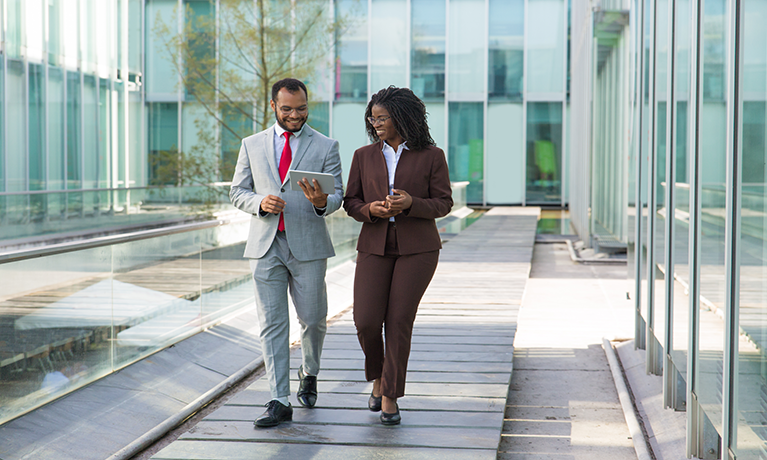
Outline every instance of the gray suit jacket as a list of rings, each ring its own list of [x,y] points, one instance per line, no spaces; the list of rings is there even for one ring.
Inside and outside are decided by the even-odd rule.
[[[343,195],[342,173],[338,142],[325,136],[305,124],[303,135],[298,150],[293,155],[290,169],[328,173],[335,177],[335,191],[323,191],[328,194],[326,211],[322,217],[317,215],[312,204],[301,191],[292,191],[287,181],[280,181],[274,149],[274,126],[243,139],[230,191],[230,199],[234,206],[243,211],[252,214],[249,235],[244,255],[248,258],[261,258],[269,249],[277,232],[278,215],[258,216],[261,201],[269,194],[282,198],[286,203],[284,211],[285,231],[291,253],[298,260],[305,261],[331,257],[336,255],[323,217],[330,215],[340,207]]]

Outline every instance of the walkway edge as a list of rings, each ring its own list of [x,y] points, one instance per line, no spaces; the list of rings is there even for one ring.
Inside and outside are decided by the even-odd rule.
[[[638,459],[639,460],[654,460],[650,452],[643,432],[642,431],[633,406],[614,348],[608,339],[603,338],[603,348],[605,352],[624,414]]]
[[[253,372],[264,363],[262,357],[252,361],[244,367],[187,405],[180,411],[165,420],[141,436],[106,459],[107,460],[128,460],[145,449],[164,436],[171,430],[219,396],[228,390]]]

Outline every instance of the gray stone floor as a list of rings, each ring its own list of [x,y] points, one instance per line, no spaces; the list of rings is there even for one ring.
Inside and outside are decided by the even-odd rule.
[[[535,245],[532,269],[520,311],[518,332],[515,339],[514,371],[509,389],[504,428],[498,458],[520,460],[620,460],[637,458],[602,344],[602,338],[617,339],[633,336],[633,304],[626,300],[626,266],[574,264],[564,243]]]
[[[268,387],[264,379],[257,380],[153,457],[158,460],[182,459],[239,459],[293,457],[320,459],[357,458],[496,459],[504,416],[504,407],[513,364],[513,345],[518,313],[530,269],[538,208],[495,208],[445,245],[435,277],[421,304],[416,322],[405,397],[399,400],[403,421],[399,427],[383,427],[376,414],[367,410],[366,402],[373,384],[364,381],[362,356],[349,310],[329,326],[319,383],[320,396],[317,405],[312,411],[298,406],[293,395],[294,420],[271,429],[254,429],[252,422],[269,399]],[[293,377],[300,362],[300,350],[295,350],[291,364]]]

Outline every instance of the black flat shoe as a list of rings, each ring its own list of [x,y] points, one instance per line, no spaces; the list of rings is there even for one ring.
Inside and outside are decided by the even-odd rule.
[[[305,375],[302,366],[299,366],[298,375],[300,382],[297,394],[297,398],[300,404],[305,407],[312,408],[315,406],[317,398],[317,380],[316,376]]]
[[[382,400],[382,396],[375,397],[371,391],[370,399],[369,397],[368,403],[368,407],[370,411],[377,412],[381,411]]]
[[[397,404],[395,403],[396,408],[396,412],[391,414],[382,411],[380,417],[381,423],[384,425],[396,425],[400,424],[401,420],[400,412]]]
[[[292,421],[293,410],[291,405],[285,406],[277,400],[271,400],[266,405],[267,409],[261,416],[254,421],[254,425],[257,427],[270,427],[277,426],[280,422]]]

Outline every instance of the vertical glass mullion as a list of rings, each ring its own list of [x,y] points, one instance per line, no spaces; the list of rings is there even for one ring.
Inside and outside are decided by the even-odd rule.
[[[649,88],[649,102],[648,106],[650,113],[648,136],[648,161],[647,194],[646,261],[646,330],[645,334],[647,357],[645,370],[649,373],[655,373],[654,358],[655,354],[653,337],[654,305],[655,260],[654,256],[655,212],[655,196],[656,132],[656,61],[656,43],[657,27],[656,2],[652,1],[650,5],[650,15],[652,19],[650,27],[649,61],[650,63],[648,84]]]
[[[637,81],[636,98],[636,105],[637,127],[636,131],[635,180],[634,247],[634,306],[635,310],[634,321],[635,326],[634,337],[635,348],[645,349],[644,330],[642,324],[641,306],[642,302],[642,288],[641,284],[642,262],[643,217],[644,209],[642,193],[642,162],[644,157],[642,153],[644,144],[644,112],[645,66],[649,64],[644,58],[644,34],[646,17],[645,16],[645,0],[637,0],[637,9],[640,17],[634,21],[638,28],[635,32],[635,51],[637,55],[636,77]]]
[[[734,458],[733,449],[737,438],[737,386],[734,381],[738,374],[739,306],[739,287],[741,215],[741,133],[742,102],[741,79],[742,60],[741,45],[741,0],[731,0],[728,5],[730,11],[727,43],[730,54],[727,64],[728,94],[727,119],[727,161],[726,174],[725,274],[726,278],[725,303],[725,332],[722,401],[722,439],[721,450],[723,458]]]
[[[691,154],[689,158],[690,180],[689,230],[688,235],[689,246],[688,253],[689,276],[688,311],[688,344],[686,392],[687,407],[686,416],[686,455],[691,458],[697,449],[698,425],[696,393],[699,375],[697,362],[698,363],[700,323],[699,319],[700,297],[700,240],[699,236],[701,217],[700,142],[700,115],[702,94],[701,73],[703,68],[701,56],[703,47],[702,40],[702,23],[704,16],[704,8],[698,1],[691,1],[691,34],[692,38],[690,58],[690,98],[688,110],[693,119],[688,134]]]
[[[666,211],[664,248],[666,275],[664,281],[665,299],[664,303],[665,327],[663,334],[664,339],[663,350],[663,390],[664,406],[668,408],[673,407],[672,399],[675,376],[670,360],[673,343],[673,321],[672,310],[674,290],[674,265],[673,254],[675,213],[676,209],[675,198],[675,158],[676,147],[675,143],[676,135],[675,78],[675,63],[676,39],[675,26],[676,0],[668,0],[668,47],[667,65],[666,142],[666,174],[665,207]]]

